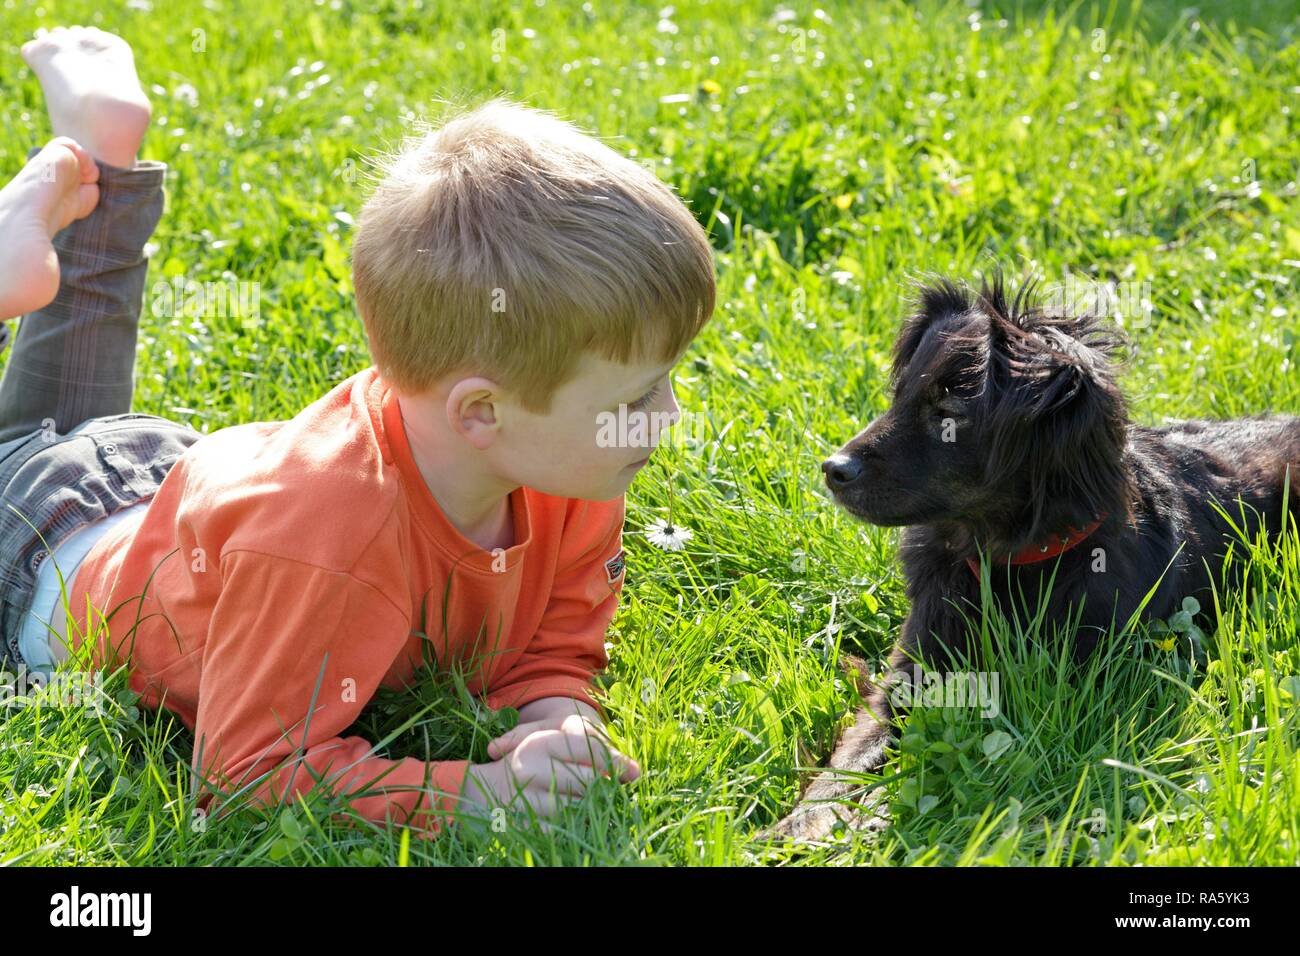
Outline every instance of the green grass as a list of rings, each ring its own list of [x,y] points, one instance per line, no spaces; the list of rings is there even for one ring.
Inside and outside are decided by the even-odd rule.
[[[1201,663],[1180,639],[1170,651],[1140,629],[1119,635],[1080,673],[1036,638],[1043,622],[984,619],[1002,689],[1000,716],[931,708],[913,715],[883,784],[893,805],[894,825],[874,844],[856,836],[806,854],[768,853],[753,835],[794,803],[801,768],[823,757],[854,694],[835,666],[841,649],[879,661],[906,615],[894,532],[857,525],[822,495],[818,462],[886,406],[887,357],[913,278],[927,269],[971,278],[995,265],[1148,283],[1151,320],[1127,323],[1136,347],[1123,380],[1137,421],[1300,410],[1300,347],[1290,289],[1300,266],[1297,13],[1289,2],[1201,3],[1195,16],[1171,2],[1142,5],[823,3],[819,5],[693,4],[668,18],[638,4],[601,16],[571,4],[256,3],[240,0],[139,9],[52,0],[0,10],[0,169],[9,175],[48,133],[38,87],[16,50],[35,26],[91,21],[130,39],[156,107],[145,154],[172,166],[151,276],[261,283],[259,317],[145,317],[136,408],[208,429],[289,416],[367,362],[347,275],[351,222],[365,196],[364,156],[401,138],[415,116],[437,117],[436,102],[505,92],[578,121],[655,166],[708,227],[718,256],[719,310],[675,377],[682,408],[714,423],[707,441],[663,449],[629,492],[627,589],[612,631],[607,693],[615,738],[645,769],[633,787],[597,786],[548,832],[516,819],[500,833],[464,830],[430,842],[332,821],[322,795],[270,816],[250,810],[198,829],[191,825],[190,735],[168,715],[138,712],[119,674],[111,712],[15,708],[0,727],[0,860],[30,864],[735,863],[1295,864],[1300,858],[1300,764],[1298,760],[1300,541],[1242,543],[1250,596],[1220,595],[1223,622]],[[412,700],[377,701],[361,722],[391,753],[480,757],[488,720],[443,679]],[[674,519],[694,532],[685,552],[659,552],[641,534],[671,503]]]

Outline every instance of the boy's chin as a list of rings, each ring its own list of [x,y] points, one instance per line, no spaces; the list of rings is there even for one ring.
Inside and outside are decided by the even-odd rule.
[[[611,500],[623,496],[641,471],[642,467],[624,468],[609,481],[605,494],[593,496],[591,500]]]
[[[637,472],[633,470],[624,470],[608,477],[604,482],[588,482],[581,486],[557,482],[555,486],[544,487],[539,484],[529,485],[534,490],[556,497],[599,502],[617,499],[625,494]]]
[[[595,493],[588,496],[588,500],[601,501],[611,500],[625,495],[636,476],[637,472],[633,471],[621,474],[610,481],[603,492]]]

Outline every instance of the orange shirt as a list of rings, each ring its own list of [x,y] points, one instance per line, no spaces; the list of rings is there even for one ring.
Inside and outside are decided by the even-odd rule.
[[[348,801],[367,820],[391,818],[431,831],[440,827],[430,808],[453,809],[469,762],[378,758],[361,736],[340,736],[380,687],[399,689],[411,684],[426,653],[442,666],[458,660],[476,674],[468,687],[495,709],[557,695],[592,701],[589,678],[608,663],[603,643],[622,587],[623,497],[604,502],[557,498],[523,488],[510,495],[516,544],[488,553],[464,537],[441,512],[412,458],[395,395],[372,367],[341,383],[290,421],[228,427],[196,442],[174,465],[139,523],[131,522],[99,539],[77,571],[70,594],[76,633],[86,634],[85,598],[110,617],[92,654],[98,668],[130,658],[131,686],[149,707],[166,706],[195,732],[194,770],[234,792],[290,756],[298,758],[249,789],[260,802],[309,790],[323,773],[340,794],[368,786],[373,792]]]

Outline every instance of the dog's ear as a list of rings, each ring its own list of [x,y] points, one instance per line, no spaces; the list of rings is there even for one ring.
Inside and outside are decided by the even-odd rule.
[[[1112,361],[1124,339],[1117,329],[1106,327],[1099,317],[1088,312],[1069,315],[1046,315],[1035,302],[1036,281],[1030,279],[1010,299],[1000,271],[982,285],[976,302],[989,321],[990,371],[1001,379],[994,386],[1015,387],[1034,400],[1021,412],[1035,417],[1062,410],[1088,389],[1113,387]]]
[[[967,313],[976,306],[975,295],[971,290],[946,278],[935,276],[925,276],[916,286],[912,313],[905,322],[896,340],[892,356],[892,381],[896,385],[915,354],[926,333],[935,322],[950,316]]]
[[[1036,512],[1046,508],[1048,502],[1060,502],[1085,523],[1092,515],[1115,508],[1124,483],[1122,456],[1127,430],[1127,408],[1115,380],[1111,357],[1123,340],[1117,331],[1106,328],[1095,315],[1047,316],[1033,304],[1034,283],[1026,283],[1010,301],[999,274],[979,292],[979,305],[989,318],[990,358],[987,368],[989,480],[999,483],[1027,479]]]

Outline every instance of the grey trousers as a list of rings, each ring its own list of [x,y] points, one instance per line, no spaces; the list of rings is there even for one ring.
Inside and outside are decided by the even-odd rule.
[[[89,418],[130,411],[138,325],[147,270],[144,248],[162,214],[165,164],[141,161],[130,171],[100,163],[100,200],[94,212],[60,232],[53,240],[60,264],[60,287],[55,301],[22,319],[0,387],[0,444],[44,427],[66,432]]]
[[[23,664],[16,645],[19,626],[30,607],[38,569],[60,543],[80,528],[154,495],[176,459],[201,435],[186,426],[157,417],[130,413],[137,335],[147,270],[144,248],[162,214],[165,165],[143,161],[130,170],[100,164],[100,200],[94,212],[60,232],[54,239],[62,276],[57,297],[51,304],[22,318],[0,386],[0,670],[17,671]]]

